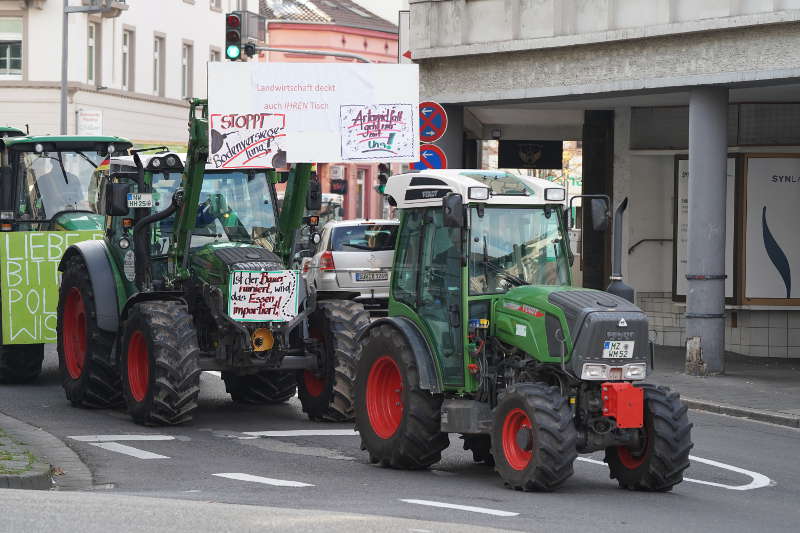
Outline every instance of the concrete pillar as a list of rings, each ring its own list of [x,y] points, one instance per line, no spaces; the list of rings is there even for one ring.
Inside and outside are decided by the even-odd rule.
[[[464,111],[462,105],[442,104],[448,118],[448,126],[444,135],[438,140],[433,143],[443,150],[448,160],[448,168],[465,168],[463,159],[464,125],[463,117]]]
[[[692,90],[690,94],[689,127],[689,195],[687,262],[687,351],[686,372],[695,375],[716,374],[724,372],[724,337],[726,202],[727,130],[728,88],[700,87]]]

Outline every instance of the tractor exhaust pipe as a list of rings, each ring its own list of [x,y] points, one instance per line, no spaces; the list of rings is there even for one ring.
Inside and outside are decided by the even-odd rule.
[[[628,203],[628,198],[626,197],[617,208],[614,215],[612,248],[613,252],[612,259],[612,273],[610,277],[611,282],[606,291],[634,303],[634,289],[628,285],[624,283],[622,273],[622,229],[623,215]]]

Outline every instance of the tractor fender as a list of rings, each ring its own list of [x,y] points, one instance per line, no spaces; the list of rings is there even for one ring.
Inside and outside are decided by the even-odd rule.
[[[147,292],[139,292],[132,295],[126,302],[120,315],[120,321],[124,323],[127,319],[129,313],[134,305],[142,302],[153,301],[176,301],[186,305],[186,302],[183,296],[183,293],[179,291],[151,291]]]
[[[384,317],[373,321],[365,328],[360,331],[356,343],[360,341],[371,329],[384,325],[388,325],[395,329],[404,339],[410,348],[416,361],[420,380],[419,387],[433,393],[441,393],[443,389],[431,349],[423,335],[412,321],[404,317]]]
[[[66,260],[77,255],[82,258],[87,268],[94,295],[104,295],[104,297],[97,297],[95,303],[98,327],[104,331],[116,333],[118,328],[119,320],[119,312],[116,294],[116,285],[110,261],[108,257],[105,242],[98,240],[88,240],[73,244],[68,247],[58,265],[58,270],[63,272]]]

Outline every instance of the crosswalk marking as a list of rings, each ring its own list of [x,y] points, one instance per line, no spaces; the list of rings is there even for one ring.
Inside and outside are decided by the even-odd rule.
[[[290,487],[312,487],[316,485],[297,481],[285,480],[257,476],[245,473],[218,473],[212,475],[219,477],[235,480],[251,482],[275,486]]]

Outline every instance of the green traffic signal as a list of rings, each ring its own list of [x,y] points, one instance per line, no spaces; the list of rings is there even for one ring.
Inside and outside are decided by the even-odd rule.
[[[239,46],[231,44],[226,49],[226,55],[227,59],[235,60],[239,58],[241,54],[241,50]]]

